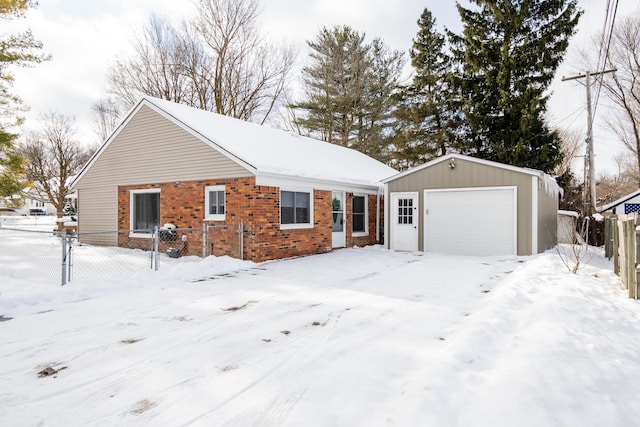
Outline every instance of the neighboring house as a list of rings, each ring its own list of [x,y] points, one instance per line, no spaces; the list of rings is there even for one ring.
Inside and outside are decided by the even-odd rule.
[[[20,194],[4,200],[0,199],[0,207],[6,212],[11,212],[15,215],[23,215],[21,216],[34,215],[38,216],[45,215],[57,215],[57,210],[55,206],[43,196],[44,191],[38,191],[38,189],[33,187],[28,187]],[[68,194],[64,200],[64,211],[76,212],[76,198],[75,194]],[[21,200],[21,206],[14,208],[12,207],[17,200]]]
[[[604,206],[598,208],[597,211],[601,213],[608,212],[615,214],[630,214],[635,212],[640,214],[640,189],[623,197],[611,203]]]
[[[554,247],[557,242],[557,217],[559,196],[562,191],[553,178],[540,171],[512,166],[451,153],[427,163],[385,179],[385,245],[392,250],[436,252],[469,255],[529,255],[538,253]]]
[[[381,179],[398,172],[359,152],[347,148],[156,98],[144,97],[133,109],[80,173],[72,186],[78,197],[78,229],[82,242],[117,246],[118,240],[114,234],[82,235],[88,232],[111,230],[130,230],[129,237],[135,239],[149,239],[148,229],[169,223],[179,228],[200,228],[204,224],[244,224],[244,259],[259,261],[326,252],[339,247],[374,244],[380,240],[383,206]],[[195,254],[201,242],[194,242]]]
[[[16,209],[16,213],[20,215],[56,215],[56,209],[53,204],[47,201],[43,201],[38,195],[34,188],[30,188],[24,191],[24,203],[20,208]]]

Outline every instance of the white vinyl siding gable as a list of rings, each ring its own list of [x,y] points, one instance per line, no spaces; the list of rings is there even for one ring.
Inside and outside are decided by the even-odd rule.
[[[253,177],[251,172],[160,114],[143,105],[109,144],[81,178],[76,187],[90,186],[97,182],[111,182],[117,185],[130,185],[179,181],[195,181],[204,179]]]

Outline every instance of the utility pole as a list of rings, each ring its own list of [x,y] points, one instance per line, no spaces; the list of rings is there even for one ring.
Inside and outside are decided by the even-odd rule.
[[[616,69],[612,69],[593,73],[588,71],[584,74],[564,78],[563,76],[562,81],[574,80],[578,79],[585,78],[587,105],[587,126],[586,149],[584,171],[583,194],[583,212],[584,217],[593,215],[596,210],[596,188],[594,162],[593,131],[593,121],[591,95],[591,76],[596,76],[617,71]]]

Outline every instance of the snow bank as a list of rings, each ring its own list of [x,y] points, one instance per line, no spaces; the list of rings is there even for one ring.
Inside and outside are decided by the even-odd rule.
[[[3,425],[137,425],[386,426],[636,426],[640,413],[635,397],[640,395],[639,366],[640,302],[629,300],[601,250],[593,251],[587,265],[574,274],[569,273],[554,251],[530,257],[468,257],[387,251],[379,247],[338,250],[321,255],[257,264],[222,257],[169,259],[161,272],[74,282],[64,289],[39,281],[0,277],[0,336],[0,379],[2,383],[0,417]],[[20,261],[33,268],[46,261],[48,251],[36,252],[31,248]],[[0,249],[15,248],[0,239]],[[53,375],[37,376],[48,367]]]

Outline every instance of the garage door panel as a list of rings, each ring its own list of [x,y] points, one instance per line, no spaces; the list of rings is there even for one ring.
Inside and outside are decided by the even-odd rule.
[[[425,207],[425,216],[424,245],[425,251],[469,255],[492,255],[515,254],[516,212],[515,187],[453,190],[438,191],[424,190]]]

